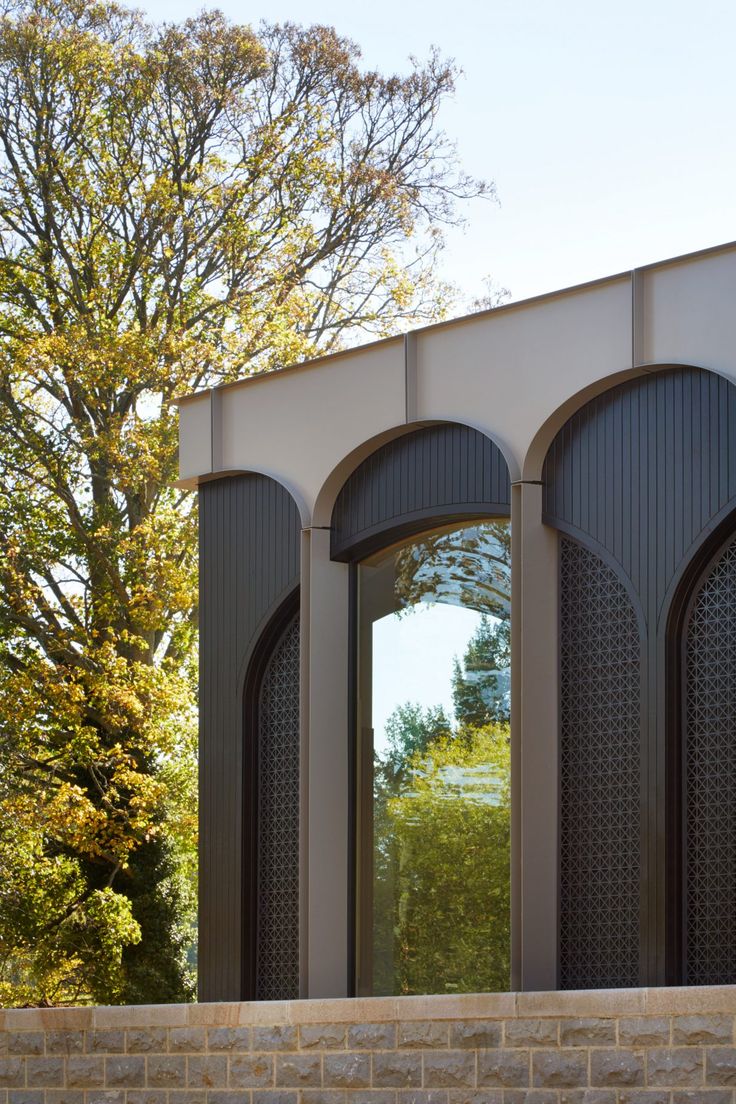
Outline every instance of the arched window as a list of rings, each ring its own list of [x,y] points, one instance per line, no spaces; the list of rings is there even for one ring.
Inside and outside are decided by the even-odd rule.
[[[332,517],[331,557],[350,563],[353,590],[353,841],[355,991],[359,994],[455,992],[509,988],[509,721],[510,477],[503,454],[487,436],[467,426],[439,422],[408,432],[373,452],[350,476],[336,499]]]
[[[357,991],[359,995],[497,991],[510,988],[510,528],[507,519],[488,519],[439,529],[365,558],[357,567],[358,644],[357,655]]]

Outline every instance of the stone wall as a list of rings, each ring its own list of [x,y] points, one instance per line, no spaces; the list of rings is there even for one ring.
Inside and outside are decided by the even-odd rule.
[[[10,1010],[0,1011],[0,1104],[523,1104],[736,1104],[736,1047],[734,1043],[736,987],[390,998],[251,1004]]]

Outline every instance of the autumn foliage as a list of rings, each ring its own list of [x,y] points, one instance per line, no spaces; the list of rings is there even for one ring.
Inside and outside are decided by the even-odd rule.
[[[442,223],[452,219],[455,200],[484,190],[456,173],[453,154],[436,128],[437,110],[453,86],[453,69],[435,56],[403,77],[383,77],[362,67],[357,48],[326,27],[236,26],[212,11],[180,25],[158,27],[106,0],[21,0],[5,5],[0,23],[0,837],[0,999],[6,1003],[190,1000],[191,996],[196,834],[196,520],[194,499],[176,488],[176,395],[333,349],[367,331],[378,335],[441,312],[444,292],[433,276]]]

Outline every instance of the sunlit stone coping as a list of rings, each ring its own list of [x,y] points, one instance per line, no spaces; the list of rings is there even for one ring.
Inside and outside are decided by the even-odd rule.
[[[525,1017],[663,1015],[720,1012],[736,1014],[736,986],[710,986],[704,987],[650,988],[570,991],[301,1000],[285,1002],[245,1002],[166,1005],[0,1009],[0,1031],[79,1029],[156,1026],[161,1027],[344,1023],[473,1019],[503,1019]]]

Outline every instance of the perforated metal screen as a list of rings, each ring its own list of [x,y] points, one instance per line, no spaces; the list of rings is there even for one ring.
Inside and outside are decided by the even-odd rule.
[[[258,739],[257,921],[256,944],[256,1000],[296,999],[299,995],[299,616],[289,624],[275,648],[265,671],[260,692]]]
[[[598,556],[570,539],[560,538],[560,983],[565,989],[637,986],[639,981],[640,880],[640,637],[635,613],[627,593],[612,570]]]
[[[736,980],[736,542],[732,542],[718,559],[695,598],[687,627],[685,673],[685,975],[686,984],[734,984]]]

